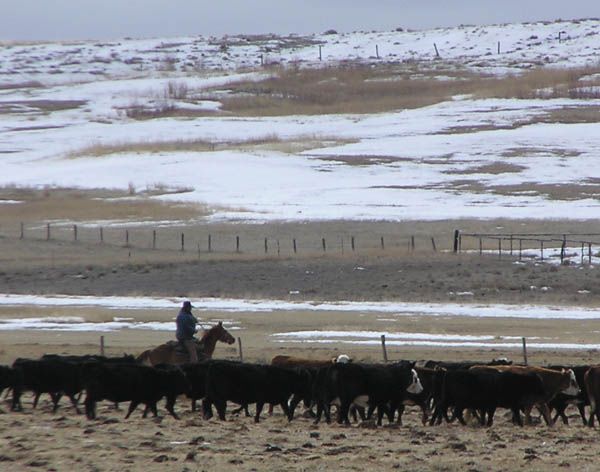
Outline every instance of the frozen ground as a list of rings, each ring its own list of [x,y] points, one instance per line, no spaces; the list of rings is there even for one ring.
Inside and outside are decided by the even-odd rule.
[[[0,49],[0,187],[156,188],[178,189],[182,192],[158,198],[204,203],[211,211],[210,221],[252,221],[337,219],[428,220],[463,218],[556,218],[587,219],[597,217],[600,174],[595,151],[600,147],[600,123],[538,123],[535,118],[564,108],[600,106],[600,100],[479,100],[463,96],[429,107],[378,114],[266,117],[212,116],[132,120],[123,111],[129,106],[170,106],[183,109],[218,110],[221,104],[216,100],[181,100],[165,97],[166,88],[183,86],[193,94],[218,85],[225,93],[230,82],[263,78],[269,72],[256,67],[261,53],[264,60],[312,67],[333,64],[349,59],[372,63],[417,61],[428,70],[436,67],[435,42],[445,63],[502,75],[537,65],[576,66],[598,64],[600,20],[444,29],[414,32],[388,32],[277,38],[273,37],[186,38],[120,41],[108,43],[5,44]],[[90,147],[198,140],[224,144],[257,139],[298,142],[320,141],[319,149],[282,152],[268,147],[249,149],[236,147],[198,152],[139,152],[134,150],[98,156],[84,151]],[[576,192],[556,197],[552,190],[577,185]],[[318,44],[322,46],[323,61],[318,60]],[[0,204],[16,204],[9,197]],[[374,56],[378,44],[380,59]]]

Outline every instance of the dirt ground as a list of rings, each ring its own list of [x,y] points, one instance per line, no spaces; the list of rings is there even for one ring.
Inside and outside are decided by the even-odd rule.
[[[11,413],[6,401],[0,408],[0,470],[70,470],[100,471],[175,470],[432,470],[441,471],[534,470],[597,470],[595,459],[600,449],[597,430],[584,427],[572,408],[570,425],[513,427],[501,410],[493,427],[446,425],[439,427],[421,426],[418,410],[409,408],[403,426],[374,427],[371,423],[349,427],[322,424],[314,427],[310,419],[300,417],[288,424],[279,412],[256,425],[251,418],[229,416],[228,421],[206,420],[189,410],[189,402],[181,397],[176,407],[183,419],[167,418],[163,407],[159,419],[141,419],[141,410],[128,420],[106,402],[100,406],[98,420],[90,421],[72,411],[63,400],[57,414],[51,414],[47,397],[35,413],[28,396],[23,413]],[[221,254],[205,257],[159,251],[123,257],[126,248],[4,237],[0,239],[0,293],[99,295],[139,295],[177,297],[273,298],[287,300],[387,300],[429,302],[548,304],[591,307],[600,306],[599,269],[587,266],[558,266],[533,263],[515,264],[513,259],[420,250],[411,253],[398,250],[382,254],[371,252],[283,257]],[[334,312],[293,311],[264,313],[197,313],[207,325],[223,318],[240,329],[231,332],[242,339],[245,361],[266,362],[279,353],[325,358],[345,351],[358,361],[382,361],[380,345],[361,345],[277,342],[272,333],[313,329],[424,332],[455,334],[495,334],[503,336],[542,336],[573,343],[597,343],[600,320],[549,320],[422,316],[392,317],[368,312]],[[99,352],[99,335],[104,335],[108,355],[137,354],[172,337],[169,332],[130,330],[106,333],[84,332],[0,331],[0,363],[9,364],[17,357],[36,357],[44,353],[82,354]],[[90,321],[108,321],[117,316],[134,317],[140,321],[171,321],[178,310],[175,304],[172,310],[112,310],[96,308],[1,307],[0,318],[59,316],[80,316]],[[483,349],[388,346],[389,359],[487,359],[505,356],[521,362],[521,349]],[[529,363],[599,363],[597,350],[529,350]],[[423,226],[403,229],[405,233],[450,235],[454,224],[443,226]],[[238,347],[218,344],[214,356],[218,358],[238,359]],[[504,224],[488,222],[484,230]],[[338,231],[321,224],[325,231]],[[258,233],[256,226],[245,231]],[[372,229],[377,235],[383,227]]]

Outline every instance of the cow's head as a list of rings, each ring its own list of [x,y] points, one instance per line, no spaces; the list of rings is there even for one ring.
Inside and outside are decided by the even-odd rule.
[[[417,373],[414,369],[411,369],[411,382],[407,388],[407,392],[414,394],[419,394],[423,391],[423,387]]]
[[[577,382],[574,371],[571,369],[562,369],[562,372],[569,375],[569,382],[567,387],[560,392],[564,394],[572,396],[577,396],[581,391]]]

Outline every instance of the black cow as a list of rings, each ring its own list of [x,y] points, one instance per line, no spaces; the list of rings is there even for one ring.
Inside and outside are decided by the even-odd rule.
[[[522,426],[520,415],[520,409],[530,407],[540,395],[544,394],[544,387],[541,379],[535,374],[518,374],[510,372],[501,372],[490,370],[464,370],[446,371],[440,370],[435,380],[434,395],[436,406],[430,424],[440,423],[443,415],[448,422],[447,409],[453,406],[453,416],[459,420],[462,425],[466,424],[463,415],[464,408],[480,411],[480,424],[486,424],[485,418],[487,414],[487,426],[491,426],[496,409],[500,407],[511,409],[513,416],[513,420]]]
[[[220,420],[225,420],[227,402],[231,401],[243,406],[254,403],[256,404],[255,422],[259,422],[262,409],[265,403],[279,404],[290,421],[292,418],[295,405],[288,406],[288,402],[291,396],[296,394],[303,398],[308,398],[310,394],[310,379],[308,373],[303,369],[293,369],[269,365],[259,365],[225,361],[211,361],[208,368],[206,382],[206,390],[205,415],[210,405],[215,404]]]
[[[166,409],[174,418],[179,419],[174,410],[174,406],[177,396],[183,393],[188,392],[190,388],[185,375],[177,366],[163,365],[152,367],[134,364],[114,364],[91,363],[86,364],[85,381],[86,395],[85,404],[86,416],[90,419],[96,418],[96,403],[101,400],[109,400],[115,402],[131,401],[125,418],[128,418],[139,404],[146,404],[145,417],[148,409],[157,417],[157,402],[163,397],[167,397]]]
[[[585,406],[591,405],[590,403],[587,391],[583,386],[585,385],[584,380],[585,373],[589,370],[590,366],[588,365],[572,366],[560,366],[555,365],[546,367],[549,369],[560,371],[564,369],[573,369],[577,383],[580,387],[580,393],[575,396],[567,395],[563,393],[558,393],[548,404],[548,408],[556,410],[556,414],[553,419],[554,423],[560,415],[564,424],[568,424],[568,419],[565,413],[566,408],[571,404],[573,404],[577,407],[584,425],[588,424],[585,413]]]
[[[320,419],[321,413],[325,412],[327,421],[330,421],[329,405],[339,401],[339,408],[338,423],[350,424],[348,415],[350,408],[353,403],[368,405],[370,413],[377,407],[378,413],[377,423],[381,424],[384,412],[388,412],[390,418],[390,411],[394,411],[406,397],[407,392],[420,393],[422,389],[418,375],[413,368],[414,364],[407,362],[401,362],[388,365],[342,364],[334,364],[319,371],[317,380],[314,387],[315,391],[314,396],[318,398],[317,423]]]
[[[485,365],[489,366],[512,365],[513,362],[505,358],[498,358],[488,362],[472,361],[441,361],[429,360],[424,362],[420,361],[416,363],[418,367],[424,367],[432,369],[438,368],[442,368],[448,371],[455,370],[465,370],[475,366],[480,366]]]
[[[22,410],[21,396],[24,391],[33,391],[35,396],[32,408],[36,408],[42,392],[50,394],[53,404],[53,411],[57,411],[59,398],[66,393],[74,407],[79,414],[77,394],[83,390],[82,365],[78,363],[74,363],[56,359],[50,360],[32,360],[19,358],[13,363],[13,367],[18,373],[20,381],[13,386],[13,395],[12,410]]]
[[[210,361],[202,361],[197,363],[182,364],[180,367],[185,374],[189,385],[189,389],[186,393],[186,396],[191,399],[191,407],[192,411],[196,411],[196,401],[202,399],[206,396],[206,375]]]

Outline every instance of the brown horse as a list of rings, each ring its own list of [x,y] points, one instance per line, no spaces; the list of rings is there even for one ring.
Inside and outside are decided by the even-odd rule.
[[[140,354],[137,358],[138,362],[146,365],[169,364],[177,365],[189,362],[189,356],[187,351],[183,345],[176,341],[170,341],[153,349],[147,350]],[[233,344],[235,339],[223,326],[221,321],[218,324],[207,330],[205,330],[200,340],[196,340],[197,350],[199,360],[210,359],[215,349],[217,341]]]

